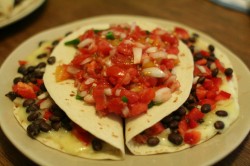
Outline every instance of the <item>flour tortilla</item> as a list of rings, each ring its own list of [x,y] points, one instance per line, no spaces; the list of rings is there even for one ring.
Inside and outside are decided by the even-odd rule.
[[[239,114],[238,93],[238,88],[236,75],[234,72],[232,79],[228,82],[225,76],[221,74],[218,76],[222,78],[223,82],[221,89],[227,92],[231,93],[231,99],[226,101],[222,101],[218,102],[216,106],[216,110],[206,114],[204,119],[204,123],[203,123],[193,130],[199,131],[201,134],[201,140],[197,144],[204,142],[216,135],[217,133],[221,133],[228,129],[232,123],[236,120]],[[157,108],[157,106],[154,111],[162,112],[161,113],[153,114],[153,110],[147,114],[143,116],[143,118],[139,117],[135,119],[131,119],[126,122],[126,144],[129,149],[133,154],[138,155],[147,155],[161,153],[168,153],[175,152],[186,149],[191,147],[191,145],[183,143],[183,144],[177,146],[168,141],[167,137],[168,131],[165,130],[164,136],[160,135],[159,137],[162,142],[155,147],[151,147],[147,145],[142,145],[137,143],[132,140],[132,138],[141,132],[150,127],[157,122],[158,122],[165,117],[162,109],[169,111],[166,115],[178,108],[178,105],[173,104],[172,107]],[[227,67],[233,68],[229,60],[220,50],[216,49],[215,53],[218,59]],[[218,130],[214,128],[214,123],[218,120],[223,121],[225,125],[224,130]],[[207,48],[208,44],[210,44],[200,39],[199,38],[196,44],[196,48]],[[225,110],[229,113],[227,117],[219,117],[214,113],[218,110]],[[134,129],[133,132],[130,128]]]

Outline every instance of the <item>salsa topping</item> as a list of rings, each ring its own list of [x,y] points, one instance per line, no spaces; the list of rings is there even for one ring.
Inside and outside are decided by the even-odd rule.
[[[159,28],[155,29],[151,32],[143,30],[138,26],[133,24],[131,26],[127,24],[120,25],[111,25],[110,28],[103,30],[90,29],[75,39],[64,42],[65,46],[72,46],[77,49],[76,53],[72,61],[68,64],[64,64],[57,66],[56,72],[56,79],[58,82],[68,79],[74,79],[77,90],[77,99],[82,100],[87,103],[95,106],[98,113],[103,116],[110,114],[115,114],[125,118],[134,117],[144,113],[155,104],[159,104],[167,101],[171,98],[171,94],[178,90],[180,85],[172,69],[178,65],[179,59],[178,40],[175,34],[171,33]]]

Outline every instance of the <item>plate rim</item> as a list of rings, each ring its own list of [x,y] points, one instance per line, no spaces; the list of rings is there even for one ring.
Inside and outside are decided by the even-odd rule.
[[[206,38],[214,43],[219,46],[223,53],[225,52],[230,55],[230,57],[234,59],[239,63],[241,64],[241,67],[243,67],[245,72],[247,72],[250,77],[250,73],[248,67],[244,64],[240,58],[225,47],[215,39],[200,31],[194,28],[192,28],[181,23],[168,20],[164,20],[159,18],[149,17],[134,15],[103,15],[101,16],[97,16],[75,21],[56,27],[43,31],[29,38],[22,43],[7,57],[3,63],[0,68],[0,76],[2,75],[3,69],[7,63],[7,62],[11,61],[11,58],[15,55],[16,51],[20,50],[25,44],[29,44],[29,42],[45,35],[54,31],[59,31],[62,29],[66,29],[72,27],[76,28],[78,26],[82,24],[82,22],[95,19],[107,19],[111,17],[118,17],[123,18],[121,17],[139,18],[151,20],[155,20],[161,22],[165,22],[170,23],[175,25],[179,25],[195,32],[196,32],[202,36],[202,38]],[[10,136],[6,128],[7,127],[2,124],[1,115],[0,120],[1,127],[4,133],[13,145],[17,147],[20,152],[22,153],[30,159],[35,162],[44,165],[46,165],[51,164],[44,161],[45,160],[42,161],[38,159],[34,159],[34,157],[29,154],[27,154],[27,150],[23,151],[24,150],[19,148],[21,148],[13,138],[9,138]],[[250,127],[250,123],[248,126],[248,130],[245,131],[244,134],[239,141],[234,143],[234,147],[229,151],[225,153],[221,154],[216,158],[207,162],[206,165],[209,165],[214,163],[218,161],[227,155],[232,151],[238,146],[241,144],[241,143],[245,138],[249,132]],[[85,159],[83,160],[90,161],[88,164],[95,164],[96,161],[94,161]],[[105,161],[100,161],[106,164],[108,164],[111,162]],[[133,164],[135,162],[136,162],[134,158],[136,157],[132,157]],[[231,128],[230,128],[223,134],[227,134]],[[0,114],[3,114],[3,111],[0,111]],[[112,162],[117,164],[116,160]],[[4,98],[1,95],[0,98]],[[76,157],[74,156],[70,156],[74,158]],[[158,156],[165,155],[163,154],[162,154]],[[124,160],[123,163],[125,163]]]

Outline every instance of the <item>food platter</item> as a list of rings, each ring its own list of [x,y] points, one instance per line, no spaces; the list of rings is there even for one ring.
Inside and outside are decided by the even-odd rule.
[[[15,8],[13,10],[8,17],[1,16],[0,19],[0,28],[6,26],[19,20],[31,13],[35,10],[45,2],[45,0],[29,0],[20,4]]]
[[[155,164],[160,165],[164,165],[167,163],[170,165],[210,165],[223,158],[240,144],[248,133],[250,128],[250,124],[248,122],[249,112],[247,111],[248,97],[250,97],[250,90],[247,85],[250,83],[250,73],[248,69],[240,59],[226,48],[216,41],[203,33],[181,24],[164,20],[139,16],[113,15],[108,15],[84,19],[58,27],[44,31],[30,38],[24,42],[11,53],[2,66],[0,70],[0,78],[6,80],[1,82],[0,100],[1,110],[0,115],[1,128],[12,143],[23,153],[32,160],[40,165],[78,165],[83,163],[91,166],[103,164],[104,165],[136,165],[140,164],[149,165]],[[202,39],[220,49],[231,60],[238,78],[239,92],[240,115],[235,123],[224,133],[215,137],[204,143],[189,149],[175,153],[145,156],[134,156],[129,153],[128,152],[123,161],[113,161],[105,160],[99,161],[89,160],[65,154],[47,147],[40,143],[29,138],[13,116],[12,109],[12,104],[4,95],[10,91],[12,81],[15,75],[18,65],[17,60],[23,59],[33,51],[41,40],[53,40],[64,35],[64,34],[77,28],[85,25],[97,23],[118,23],[122,21],[123,22],[140,21],[151,22],[161,26],[171,27],[180,26],[192,32],[199,34]],[[203,156],[200,156],[200,152],[202,152]],[[189,159],[193,157],[193,161]]]

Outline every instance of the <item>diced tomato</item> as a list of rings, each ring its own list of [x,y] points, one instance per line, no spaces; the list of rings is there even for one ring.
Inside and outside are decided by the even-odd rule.
[[[143,103],[149,104],[154,98],[155,96],[155,90],[152,88],[148,88],[143,90],[140,92],[140,101]]]
[[[162,65],[165,65],[166,69],[173,69],[175,66],[175,60],[173,59],[163,59],[161,62]]]
[[[149,128],[145,130],[145,134],[148,136],[152,136],[157,135],[164,131],[165,129],[162,123],[160,122],[159,122],[155,124]]]
[[[110,99],[107,105],[108,112],[117,114],[118,115],[123,116],[122,110],[125,108],[126,104],[126,103],[122,101],[120,97],[118,97]]]
[[[217,95],[216,91],[214,91],[210,90],[212,91],[208,91],[206,95],[206,98],[209,99],[214,100]]]
[[[178,27],[177,26],[174,30],[174,31],[178,37],[178,38],[183,39],[188,39],[189,38],[189,34],[185,29]]]
[[[48,119],[53,115],[51,111],[48,109],[47,108],[44,112],[43,118],[46,120],[50,120]]]
[[[210,79],[212,80],[214,85],[219,88],[220,87],[222,83],[222,79],[218,77],[214,77]]]
[[[24,60],[19,60],[18,62],[20,66],[23,66],[27,64],[28,62]]]
[[[148,137],[146,135],[142,135],[140,134],[138,135],[133,138],[134,141],[140,144],[144,144],[148,142],[147,141]]]
[[[207,60],[204,58],[201,59],[196,61],[195,63],[199,65],[206,65],[207,64]]]
[[[73,65],[79,67],[84,60],[89,57],[90,57],[90,54],[79,54],[81,55],[76,55],[72,61],[71,62]]]
[[[200,86],[201,87],[197,87],[196,91],[196,95],[199,101],[204,99],[206,97],[207,91],[204,87]]]
[[[28,84],[21,82],[16,83],[18,84],[13,85],[12,90],[13,88],[14,93],[15,92],[24,98],[26,98],[31,99],[36,98],[36,94],[32,86]]]
[[[107,107],[107,99],[104,93],[104,88],[95,87],[93,90],[93,97],[95,101],[95,107],[97,111],[101,111],[106,109]]]
[[[200,101],[199,102],[200,105],[209,104],[211,105],[211,109],[214,110],[216,108],[216,104],[214,100],[212,99],[204,99]]]
[[[98,43],[98,52],[100,53],[101,57],[102,55],[105,56],[109,55],[110,49],[111,51],[110,43],[106,40],[100,40]]]
[[[37,79],[37,85],[40,87],[43,83],[43,79]]]
[[[215,101],[226,100],[230,98],[231,96],[231,94],[222,90],[222,92],[221,90],[217,96],[216,95]]]
[[[222,72],[224,73],[225,69],[225,68],[217,58],[215,61],[215,63],[216,67]]]
[[[188,123],[189,128],[191,128],[192,129],[197,127],[198,126],[198,122],[194,120],[190,119]]]
[[[128,117],[134,117],[146,112],[147,112],[148,106],[148,104],[142,103],[134,103],[136,104],[131,104],[130,107],[131,107],[130,111],[128,115]]]
[[[81,37],[80,35],[80,39],[81,41],[88,38],[94,38],[95,36],[94,30],[87,30]]]
[[[121,96],[125,96],[128,100],[128,103],[132,104],[138,102],[140,98],[140,95],[139,97],[138,93],[128,90],[124,89],[122,89],[121,92]]]
[[[169,33],[165,33],[162,35],[161,36],[162,41],[169,43],[171,45],[177,45],[178,43],[178,39],[174,36],[169,34]]]
[[[137,40],[141,38],[146,35],[145,31],[142,31],[140,27],[139,26],[135,26],[135,27],[131,34],[130,33],[130,37],[131,37],[135,40]]]
[[[188,126],[187,121],[186,119],[182,119],[179,123],[178,127],[178,131],[179,131],[181,135],[184,135],[187,130],[188,130]]]
[[[196,121],[201,119],[205,116],[204,115],[198,108],[194,108],[186,115],[188,119]]]
[[[118,53],[123,54],[123,55],[132,57],[133,53],[132,49],[133,45],[131,44],[126,44],[125,42],[121,42],[117,47],[117,49]]]
[[[108,77],[112,77],[119,78],[124,77],[125,73],[125,72],[126,71],[118,66],[115,65],[108,67],[106,71],[106,73]]]
[[[191,145],[195,145],[196,144],[200,141],[201,137],[201,133],[198,131],[192,130],[194,131],[186,132],[184,135],[184,142]]]
[[[83,129],[79,126],[75,124],[74,125],[72,130],[72,134],[75,135],[78,140],[82,141],[85,145],[89,145],[91,142],[93,138],[93,136],[87,131]]]
[[[210,55],[210,53],[208,51],[202,50],[199,52],[205,57],[209,57]]]
[[[56,81],[57,82],[63,81],[68,79],[72,78],[72,75],[67,72],[67,65],[60,65],[56,67],[55,75]]]
[[[215,91],[219,90],[219,86],[216,86],[212,80],[210,79],[205,79],[204,84],[203,82],[203,87],[207,90],[211,91]]]

